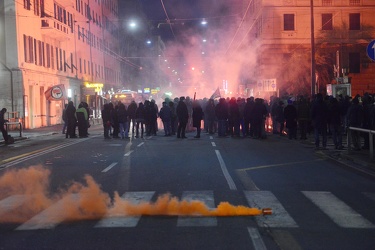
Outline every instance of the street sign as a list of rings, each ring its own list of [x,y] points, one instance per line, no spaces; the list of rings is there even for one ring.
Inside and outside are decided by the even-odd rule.
[[[375,60],[375,40],[374,40],[370,42],[367,47],[367,54],[374,62]]]

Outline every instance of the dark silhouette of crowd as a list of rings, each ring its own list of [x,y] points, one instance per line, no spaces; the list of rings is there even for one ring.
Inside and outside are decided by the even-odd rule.
[[[193,100],[183,96],[172,99],[166,98],[159,110],[154,100],[137,103],[133,101],[128,105],[121,103],[104,103],[101,115],[104,131],[104,139],[117,138],[128,139],[130,134],[136,138],[142,138],[146,136],[156,136],[159,130],[157,119],[160,118],[164,132],[164,136],[175,136],[182,139],[187,138],[186,133],[196,131],[194,138],[200,139],[202,129],[206,134],[222,137],[266,139],[269,134],[284,136],[291,140],[306,140],[309,135],[313,136],[316,148],[324,150],[327,146],[327,141],[330,136],[336,149],[340,150],[344,148],[342,141],[343,136],[349,134],[354,150],[369,149],[369,137],[367,133],[348,128],[352,127],[375,130],[375,108],[373,95],[368,94],[353,97],[340,95],[336,97],[323,95],[319,93],[311,97],[290,95],[283,97],[271,96],[269,102],[264,99],[251,97],[247,98],[226,98]],[[88,136],[90,110],[85,102],[80,103],[76,110],[72,102],[68,102],[63,113],[63,119],[67,126],[66,137],[72,138]],[[78,125],[78,137],[75,133]],[[63,131],[65,134],[65,125]]]

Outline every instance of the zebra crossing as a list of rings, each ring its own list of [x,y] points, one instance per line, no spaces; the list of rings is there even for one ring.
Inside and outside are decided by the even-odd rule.
[[[375,229],[375,221],[371,221],[363,215],[357,212],[351,207],[332,193],[324,191],[299,191],[306,198],[305,207],[311,206],[319,209],[325,214],[327,219],[344,229]],[[292,213],[288,211],[289,205],[287,207],[270,191],[248,191],[244,190],[243,194],[248,204],[240,204],[245,206],[261,208],[267,207],[272,208],[273,214],[266,216],[254,216],[255,220],[259,227],[280,228],[298,228],[300,226],[293,217]],[[59,200],[47,208],[16,227],[15,230],[25,230],[54,229],[60,224],[64,222],[64,214],[67,209],[66,202],[79,199],[79,194],[70,194]],[[95,222],[94,228],[133,228],[138,226],[142,216],[117,216],[107,214],[102,218]],[[177,216],[176,227],[214,227],[218,226],[218,217],[190,216]],[[192,201],[201,201],[205,203],[207,207],[214,209],[216,203],[220,203],[222,200],[215,200],[215,195],[214,191],[207,190],[205,191],[186,191],[182,193],[181,200]],[[24,195],[14,195],[0,200],[0,217],[1,217],[23,205],[30,199],[30,196]],[[122,200],[127,201],[133,204],[148,203],[152,201],[158,194],[154,191],[144,192],[126,192],[121,197]],[[375,193],[364,192],[359,194],[370,203],[375,203]]]

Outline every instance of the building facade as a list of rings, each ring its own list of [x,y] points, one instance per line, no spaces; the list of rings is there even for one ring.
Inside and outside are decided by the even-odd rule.
[[[25,0],[19,1],[5,0],[0,2],[0,107],[7,107],[11,118],[22,121],[25,128],[34,128],[62,123],[62,112],[66,103],[71,100],[76,107],[83,101],[88,103],[94,117],[99,116],[103,96],[105,92],[121,85],[118,31],[119,27],[118,14],[118,0]]]
[[[286,92],[297,94],[309,92],[314,87],[311,87],[311,58],[312,43],[315,47],[316,71],[316,84],[315,93],[325,91],[327,84],[334,84],[349,83],[351,87],[351,95],[362,94],[366,92],[375,93],[375,63],[366,55],[366,47],[375,37],[375,19],[373,15],[375,8],[375,1],[368,0],[254,0],[249,3],[248,13],[246,17],[246,30],[249,40],[258,51],[257,66],[257,79],[275,79],[277,89],[282,89]],[[314,37],[314,43],[310,38]]]

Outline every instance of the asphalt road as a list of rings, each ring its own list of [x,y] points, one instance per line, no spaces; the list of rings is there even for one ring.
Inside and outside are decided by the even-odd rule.
[[[373,177],[344,168],[315,151],[313,145],[271,135],[266,140],[221,138],[204,134],[200,139],[193,139],[194,133],[188,133],[188,139],[179,139],[160,135],[141,139],[133,138],[126,140],[116,139],[104,140],[99,126],[90,130],[90,138],[74,139],[65,139],[63,135],[57,134],[25,140],[1,148],[0,163],[0,249],[372,249],[375,244],[375,213],[375,183]],[[239,205],[256,208],[272,208],[273,215],[233,216],[232,208]],[[203,204],[211,211],[217,211],[216,216],[197,215],[195,210]],[[222,201],[234,206],[223,210],[216,209]],[[191,201],[196,203],[185,203],[180,200]]]

